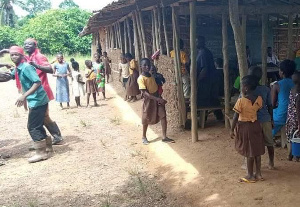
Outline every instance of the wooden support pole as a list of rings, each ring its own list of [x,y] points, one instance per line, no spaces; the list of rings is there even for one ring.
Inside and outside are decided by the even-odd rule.
[[[135,60],[139,62],[140,60],[139,44],[138,43],[138,34],[137,27],[136,16],[134,15],[132,15],[133,26],[134,36],[134,40],[135,56]]]
[[[109,27],[110,35],[110,48],[113,48],[114,47],[113,42],[114,42],[112,30],[112,26]]]
[[[122,32],[121,28],[121,24],[122,23],[118,22],[118,27],[119,35],[121,50],[121,52],[124,53],[124,45],[123,47],[124,44]]]
[[[112,24],[111,28],[112,38],[112,48],[115,48],[116,47],[116,43],[114,30],[114,26]]]
[[[262,17],[262,41],[261,45],[262,57],[262,85],[266,85],[267,83],[267,56],[268,38],[268,16],[267,14],[263,14]]]
[[[227,26],[228,18],[227,14],[222,14],[222,44],[223,62],[224,82],[224,86],[225,106],[225,115],[228,115],[229,115],[230,111],[230,92],[229,73],[229,64],[228,45],[228,31]],[[228,129],[230,128],[230,122],[228,118],[226,118],[228,116],[225,116],[225,127]]]
[[[119,23],[118,22],[115,24],[117,37],[118,43],[118,48],[121,49],[122,47],[122,43],[120,39],[119,27]]]
[[[197,109],[197,77],[196,58],[197,54],[196,41],[196,18],[195,5],[195,1],[193,1],[189,3],[190,11],[190,39],[191,59],[190,73],[191,87],[191,121],[192,125],[191,129],[192,135],[192,142],[197,142],[198,140],[198,130]]]
[[[130,53],[133,54],[133,47],[131,33],[130,22],[130,18],[127,18],[126,20],[127,30],[128,40],[129,48],[128,48]]]
[[[148,58],[149,57],[148,54],[147,45],[144,26],[143,16],[141,11],[139,11],[138,14],[139,20],[141,27],[142,39],[142,43],[143,43],[141,47],[143,48],[144,52],[144,57]]]
[[[244,40],[242,31],[239,18],[239,11],[238,0],[228,0],[229,2],[229,12],[230,20],[234,35],[235,43],[237,54],[239,66],[239,70],[241,79],[247,74],[248,66],[247,61],[246,50],[246,46]]]
[[[166,16],[165,11],[166,13],[165,8],[166,7],[162,7],[162,16],[163,20],[164,34],[166,45],[167,56],[169,57],[170,55],[170,49],[169,44],[167,31]]]
[[[181,125],[184,126],[186,121],[186,109],[184,96],[183,91],[181,73],[180,54],[180,42],[178,30],[178,22],[176,13],[176,9],[173,5],[172,9],[172,13],[173,31],[173,45],[175,53],[175,61],[174,59],[175,66],[175,70],[177,86],[178,106],[179,106],[180,120]]]
[[[294,55],[293,52],[293,14],[289,14],[288,17],[289,20],[288,25],[288,44],[287,59],[291,59],[292,60]]]
[[[114,42],[115,43],[114,48],[118,48],[118,39],[117,38],[115,25],[114,23],[113,25],[112,29],[113,28]]]
[[[123,23],[124,35],[124,53],[128,53],[128,40],[127,42],[128,39],[126,25],[126,18]]]
[[[108,35],[108,30],[106,26],[105,31],[106,35],[105,42],[105,51],[109,50],[108,49],[108,40],[109,42]],[[103,52],[103,51],[102,50],[102,52]]]
[[[158,32],[159,34],[158,27],[157,8],[155,8],[154,11],[154,19],[155,33],[156,50],[158,50],[160,48],[159,43],[159,36]]]
[[[151,52],[155,53],[157,51],[156,44],[155,29],[155,18],[154,9],[152,12],[152,43],[153,51]]]
[[[246,31],[247,23],[247,15],[242,15],[242,29],[243,39],[245,46],[247,43],[247,39],[246,41],[247,32],[246,34],[247,30]]]
[[[157,9],[157,14],[158,20],[157,18],[158,22],[158,36],[159,48],[162,54],[163,51],[162,42],[162,32],[161,34],[162,28],[162,22],[161,13],[161,9],[159,6]]]
[[[138,11],[137,11],[135,12],[134,13],[136,22],[138,33],[138,39],[140,47],[141,57],[144,58],[145,56],[143,46],[142,34],[141,29],[141,25],[138,13]]]

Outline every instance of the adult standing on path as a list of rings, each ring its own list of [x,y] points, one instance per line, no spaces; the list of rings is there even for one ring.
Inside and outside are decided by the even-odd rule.
[[[28,62],[36,68],[36,71],[41,81],[41,83],[43,87],[47,94],[50,101],[54,99],[54,97],[52,91],[48,82],[47,73],[53,74],[53,70],[50,63],[49,63],[47,58],[41,53],[37,46],[37,42],[35,39],[29,38],[24,43],[24,48],[28,56],[25,56]],[[63,140],[61,134],[60,130],[58,126],[54,120],[53,122],[49,115],[49,105],[45,114],[44,124],[50,133],[53,137],[53,144],[57,144]]]
[[[54,72],[53,76],[56,77],[57,77],[56,84],[56,101],[60,103],[60,106],[63,110],[63,106],[62,103],[64,102],[68,103],[67,104],[68,109],[70,106],[69,104],[70,100],[69,89],[69,85],[68,76],[71,76],[71,71],[68,63],[64,61],[63,55],[62,54],[58,54],[57,57],[57,62],[54,66]]]

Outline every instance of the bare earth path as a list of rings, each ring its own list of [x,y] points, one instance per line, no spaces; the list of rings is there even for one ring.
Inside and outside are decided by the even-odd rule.
[[[17,109],[14,104],[18,96],[14,82],[0,84],[0,95],[1,99],[0,114],[0,154],[7,154],[11,156],[0,169],[0,206],[44,206],[57,207],[64,206],[84,207],[88,206],[141,207],[147,206],[156,207],[237,206],[298,206],[300,201],[300,163],[290,162],[285,161],[285,150],[276,148],[276,162],[277,170],[273,171],[267,170],[267,156],[263,156],[263,174],[266,180],[255,184],[237,184],[237,179],[245,173],[240,168],[243,159],[234,151],[234,142],[228,137],[228,132],[219,124],[215,127],[208,126],[206,130],[199,133],[201,141],[195,144],[190,143],[190,133],[169,129],[170,136],[176,140],[175,144],[169,145],[160,142],[160,126],[151,128],[148,137],[154,142],[147,146],[140,145],[141,129],[140,121],[141,101],[131,104],[125,103],[117,93],[123,92],[120,87],[107,87],[108,101],[98,101],[102,106],[95,108],[75,108],[60,110],[57,103],[52,101],[50,105],[51,117],[58,123],[65,138],[65,143],[60,146],[55,146],[55,155],[47,161],[28,165],[26,158],[32,153],[27,150],[31,143],[30,138],[26,129],[27,113],[21,108]],[[55,89],[55,82],[52,78],[52,88]],[[72,97],[71,105],[75,104]]]

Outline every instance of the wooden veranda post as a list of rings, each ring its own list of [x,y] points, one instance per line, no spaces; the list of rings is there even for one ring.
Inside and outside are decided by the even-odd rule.
[[[162,25],[161,21],[162,23],[161,13],[161,9],[159,6],[157,9],[157,14],[158,20],[157,18],[158,22],[158,34],[159,48],[162,54],[163,51],[162,44],[162,32],[161,34],[162,29]]]
[[[192,135],[192,142],[197,142],[198,140],[198,130],[197,109],[197,78],[196,57],[197,53],[196,42],[196,24],[197,18],[196,20],[195,5],[195,1],[193,1],[189,3],[190,11],[190,39],[191,59],[190,73],[191,87],[191,117],[192,129],[191,127]]]
[[[142,43],[144,43],[140,46],[143,48],[144,52],[144,57],[148,58],[148,54],[147,45],[145,33],[144,24],[142,13],[140,10],[138,13],[139,20],[141,27],[142,39]]]
[[[122,53],[124,53],[124,49],[123,45],[124,41],[122,41],[122,34],[121,25],[119,21],[117,24],[118,33],[119,37],[120,48]]]
[[[154,9],[152,12],[152,39],[153,49],[153,53],[155,53],[157,49],[156,47],[156,43],[155,28],[155,18]]]
[[[177,18],[176,11],[174,6],[172,6],[172,13],[173,33],[173,46],[175,53],[175,57],[174,61],[177,86],[178,105],[179,105],[180,118],[181,126],[184,126],[186,121],[186,109],[184,96],[183,91],[181,74],[180,61],[180,43],[178,29],[178,23]]]
[[[225,126],[226,128],[230,128],[230,123],[228,118],[226,117],[229,115],[230,111],[230,93],[229,74],[229,65],[228,46],[228,34],[227,23],[228,18],[227,14],[223,13],[222,16],[222,46],[223,60],[223,64],[224,82],[224,86],[225,106]]]
[[[136,11],[135,13],[135,17],[138,33],[138,37],[139,43],[141,50],[140,49],[141,55],[142,59],[143,58],[145,57],[144,50],[142,37],[141,26],[140,19],[138,13],[138,11]]]
[[[268,32],[268,16],[267,14],[263,14],[262,17],[262,41],[261,45],[262,57],[262,85],[266,85],[267,83],[267,52],[268,42],[267,38]]]
[[[247,27],[247,15],[242,15],[242,29],[243,39],[245,46],[247,43],[246,39],[246,35],[247,33],[246,34],[247,29],[246,31]]]
[[[105,51],[107,51],[109,47],[109,34],[108,27],[106,27],[106,47]]]
[[[166,45],[167,56],[169,57],[170,55],[170,49],[168,39],[167,28],[166,19],[165,8],[166,7],[162,6],[162,16],[163,20],[164,34]]]
[[[293,14],[289,14],[288,17],[289,22],[288,23],[288,48],[287,59],[291,59],[295,58],[292,56],[294,56],[293,51]]]
[[[128,17],[126,20],[127,29],[128,41],[129,47],[129,51],[132,55],[133,54],[133,50],[132,45],[133,47],[132,42],[131,33],[130,24],[130,20]]]
[[[135,60],[139,62],[140,60],[139,44],[138,43],[138,33],[137,28],[136,15],[133,14],[132,16],[133,26],[134,36],[134,40],[135,56]]]
[[[157,51],[160,47],[159,46],[160,43],[159,42],[159,37],[158,33],[159,35],[158,26],[158,22],[157,18],[158,20],[157,13],[157,8],[155,8],[154,11],[154,23],[155,33],[155,37],[156,49]]]
[[[123,23],[124,35],[124,53],[128,53],[128,43],[127,38],[129,37],[127,37],[126,22],[126,18]]]
[[[230,20],[234,35],[235,43],[237,54],[239,66],[240,77],[243,78],[247,73],[248,67],[246,53],[246,46],[244,40],[241,26],[239,18],[239,11],[238,0],[228,0],[229,4],[229,12]]]

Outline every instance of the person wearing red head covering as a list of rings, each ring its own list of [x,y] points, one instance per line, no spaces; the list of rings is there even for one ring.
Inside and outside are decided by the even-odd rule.
[[[45,90],[47,94],[50,101],[54,99],[53,93],[48,82],[47,73],[53,74],[53,70],[51,65],[48,61],[48,60],[40,51],[37,46],[37,42],[35,39],[29,38],[24,42],[24,48],[28,56],[25,56],[27,62],[33,66],[37,69],[37,73],[41,80],[41,83]],[[53,144],[57,144],[63,140],[61,134],[59,127],[57,126],[56,122],[52,121],[49,115],[49,109],[48,107],[46,114],[45,121],[45,125],[48,130],[53,137]]]
[[[6,73],[6,82],[12,79],[16,79],[17,83],[21,85],[22,93],[21,97],[19,97],[15,104],[19,107],[23,106],[27,101],[29,108],[28,121],[27,126],[29,133],[31,137],[34,142],[34,146],[36,150],[36,154],[32,157],[27,160],[32,163],[48,159],[48,152],[53,152],[52,146],[52,142],[51,137],[48,137],[44,128],[44,122],[45,116],[48,106],[49,99],[44,89],[41,84],[41,81],[38,75],[37,75],[35,67],[27,63],[24,58],[24,52],[23,48],[16,46],[12,46],[9,51],[12,62],[14,62],[16,66],[14,70],[10,74]]]

